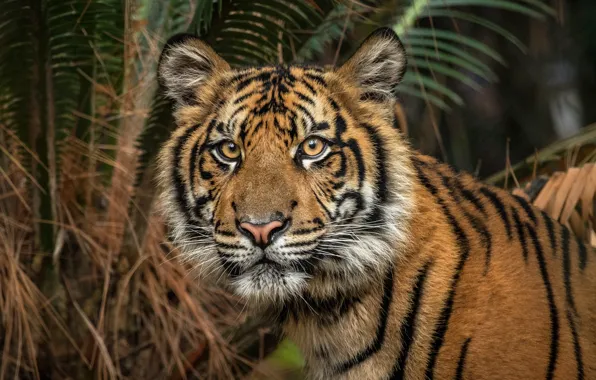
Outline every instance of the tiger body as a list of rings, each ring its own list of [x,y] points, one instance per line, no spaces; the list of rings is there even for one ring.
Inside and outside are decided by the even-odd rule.
[[[471,176],[459,173],[429,157],[415,154],[412,158],[419,180],[415,187],[417,203],[410,232],[413,240],[401,257],[370,292],[357,297],[332,300],[309,300],[309,306],[302,305],[297,313],[288,315],[285,325],[285,333],[301,347],[315,379],[596,379],[596,281],[593,252],[576,239],[568,230],[523,200],[499,189],[484,185]]]
[[[390,93],[402,77],[406,59],[400,42],[391,31],[380,30],[367,39],[353,57],[338,69],[327,70],[306,66],[265,67],[233,70],[205,44],[187,35],[170,40],[160,60],[160,80],[168,95],[177,102],[176,119],[178,127],[160,153],[159,168],[164,214],[168,217],[173,236],[187,259],[194,262],[206,281],[222,285],[245,300],[256,311],[272,319],[305,354],[307,374],[313,379],[596,379],[596,258],[592,249],[584,245],[565,228],[523,200],[413,151],[401,138],[393,108],[395,100]]]

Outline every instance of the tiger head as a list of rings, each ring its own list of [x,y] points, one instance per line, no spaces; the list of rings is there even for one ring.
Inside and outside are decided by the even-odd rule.
[[[255,304],[279,304],[309,296],[317,297],[355,290],[377,280],[399,256],[400,248],[406,243],[413,209],[412,171],[409,149],[400,137],[395,116],[393,90],[402,78],[406,64],[403,45],[391,29],[381,29],[371,34],[343,67],[327,69],[301,65],[257,67],[234,69],[208,46],[193,36],[179,35],[169,40],[160,58],[158,76],[166,95],[174,100],[177,128],[160,153],[158,168],[164,213],[170,225],[173,239],[188,260],[193,262],[207,280],[219,283]]]

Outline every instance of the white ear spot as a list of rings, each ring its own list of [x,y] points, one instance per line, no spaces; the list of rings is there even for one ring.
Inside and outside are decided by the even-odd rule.
[[[158,66],[158,81],[165,91],[165,95],[174,100],[180,105],[189,105],[197,103],[197,92],[199,88],[203,84],[218,71],[224,71],[229,69],[229,65],[208,46],[193,35],[181,34],[170,38],[163,49]]]
[[[362,44],[354,54],[338,71],[344,78],[354,80],[364,93],[379,97],[390,97],[403,77],[407,64],[407,60],[404,47],[398,37],[392,29],[388,28],[381,28],[372,33]]]

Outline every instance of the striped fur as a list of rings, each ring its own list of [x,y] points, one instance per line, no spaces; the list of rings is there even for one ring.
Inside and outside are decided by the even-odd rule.
[[[165,49],[160,62],[160,82],[175,102],[177,128],[160,153],[159,170],[164,215],[168,218],[174,240],[207,281],[221,285],[245,299],[250,306],[273,319],[303,351],[311,379],[596,379],[596,255],[562,226],[518,197],[481,183],[409,148],[397,129],[390,89],[401,80],[405,66],[404,49],[394,33],[384,28],[372,34],[346,64],[335,70],[304,66],[280,66],[233,70],[205,44],[190,36],[174,37]],[[246,220],[257,223],[273,220],[289,220],[289,227],[265,248],[254,245],[236,226]],[[328,141],[328,148],[317,158],[305,157],[299,145],[313,135]],[[241,159],[230,163],[223,159],[216,148],[221,141],[232,141],[242,147]]]

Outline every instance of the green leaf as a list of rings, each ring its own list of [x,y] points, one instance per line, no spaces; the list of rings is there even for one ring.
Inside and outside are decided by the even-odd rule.
[[[450,31],[437,29],[416,28],[409,31],[407,35],[406,41],[409,36],[427,38],[439,41],[440,40],[445,40],[455,42],[472,48],[486,55],[499,62],[504,64],[505,62],[501,55],[493,49],[473,38]]]
[[[438,92],[447,97],[457,105],[463,105],[463,101],[461,97],[456,93],[447,87],[431,78],[429,76],[423,75],[410,71],[404,77],[402,84],[405,85],[409,84],[416,85],[420,88],[425,88],[426,91],[433,90]]]
[[[525,45],[512,33],[508,31],[499,25],[481,17],[479,17],[471,13],[457,11],[449,9],[440,9],[431,8],[428,12],[428,17],[445,17],[459,19],[477,24],[495,32],[517,47],[524,53],[526,53],[527,49]]]
[[[522,0],[522,1],[535,7],[536,8],[529,7],[514,1],[506,0],[428,0],[429,7],[438,7],[471,6],[479,6],[495,8],[512,11],[518,13],[527,15],[536,18],[544,18],[544,14],[548,14],[555,15],[555,11],[543,2],[539,0]]]
[[[451,109],[449,105],[442,99],[435,95],[427,92],[424,92],[413,86],[404,85],[397,88],[397,93],[402,93],[406,94],[425,99],[431,103],[442,109],[447,110]]]
[[[434,50],[423,48],[411,48],[408,53],[413,57],[417,57],[411,61],[417,62],[423,59],[427,60],[432,59],[439,62],[450,63],[458,67],[476,74],[489,81],[496,80],[497,77],[493,70],[484,64],[479,65],[472,64],[468,61],[452,54],[445,53],[438,49]]]
[[[475,90],[479,90],[481,88],[479,84],[464,74],[441,63],[422,60],[414,59],[410,61],[414,66],[431,70],[453,78],[458,80]]]

